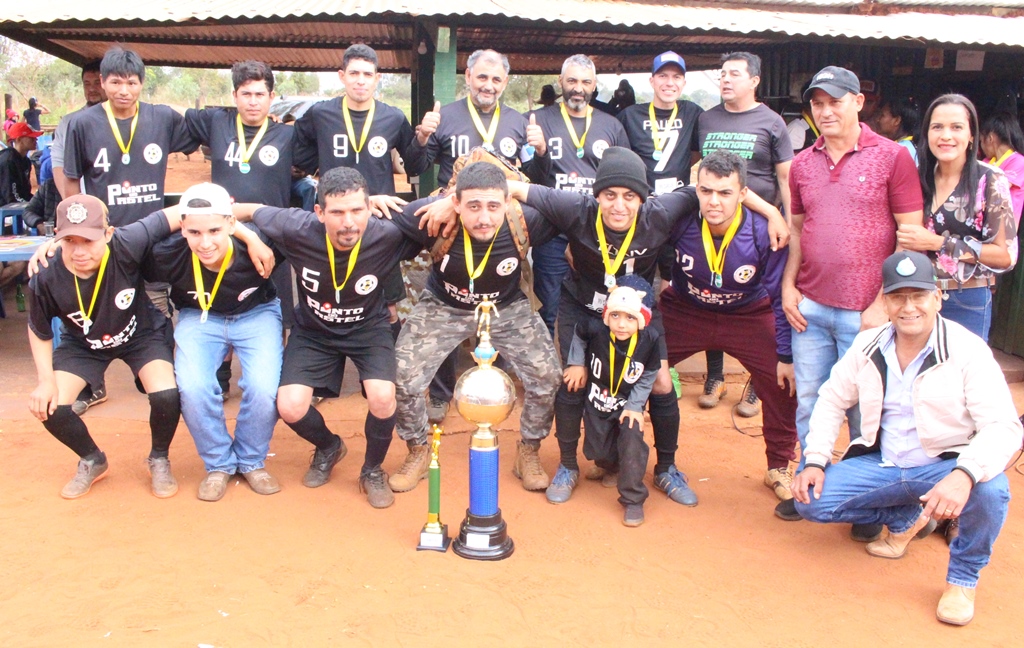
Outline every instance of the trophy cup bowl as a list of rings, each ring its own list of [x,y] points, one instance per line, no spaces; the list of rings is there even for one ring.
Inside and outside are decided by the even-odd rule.
[[[513,409],[516,398],[515,386],[505,372],[490,365],[482,365],[473,368],[464,373],[457,382],[454,392],[457,410],[464,419],[480,426],[496,426],[506,419]]]

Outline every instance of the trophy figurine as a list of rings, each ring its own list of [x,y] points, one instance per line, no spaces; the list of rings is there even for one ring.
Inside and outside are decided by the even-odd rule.
[[[442,552],[446,552],[451,541],[446,524],[442,524],[440,520],[440,471],[438,455],[442,432],[440,426],[434,425],[431,447],[431,459],[428,470],[429,493],[428,500],[428,517],[420,535],[420,542],[416,550],[430,550]]]
[[[458,537],[453,540],[453,552],[465,558],[481,560],[502,560],[514,552],[514,543],[507,533],[507,528],[498,505],[499,450],[497,437],[492,428],[506,419],[513,409],[516,395],[513,383],[503,371],[492,365],[498,354],[490,342],[490,318],[499,314],[491,301],[483,300],[476,309],[478,344],[473,354],[478,366],[462,374],[455,387],[454,396],[458,411],[466,420],[477,425],[477,429],[472,436],[469,453],[470,503]]]

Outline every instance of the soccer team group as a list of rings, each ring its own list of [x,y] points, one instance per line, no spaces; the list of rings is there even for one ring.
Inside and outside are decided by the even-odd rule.
[[[586,477],[617,487],[627,527],[643,524],[649,451],[642,429],[647,408],[656,454],[653,485],[681,505],[696,506],[697,496],[675,463],[681,415],[668,367],[701,350],[726,352],[742,362],[762,403],[767,485],[779,499],[778,518],[852,523],[872,555],[898,559],[911,541],[945,521],[952,529],[950,570],[938,617],[953,624],[971,620],[974,588],[1008,510],[1009,488],[1003,469],[1020,446],[1022,430],[1001,373],[982,339],[937,313],[947,284],[937,282],[933,262],[911,238],[924,229],[922,188],[908,149],[874,134],[857,116],[865,98],[854,73],[831,65],[813,76],[804,95],[821,137],[795,158],[784,121],[755,98],[761,60],[745,51],[722,57],[722,105],[707,111],[684,99],[685,61],[672,51],[654,58],[651,81],[655,99],[612,116],[591,107],[597,72],[586,55],[566,58],[559,80],[563,100],[524,116],[499,101],[509,76],[508,58],[487,49],[472,53],[466,67],[467,98],[428,111],[414,129],[401,111],[374,98],[379,76],[375,51],[353,44],[341,62],[345,96],[315,104],[292,125],[268,118],[275,80],[268,65],[250,60],[232,67],[235,107],[176,111],[139,101],[146,70],[136,53],[116,47],[82,73],[89,105],[61,121],[51,155],[63,200],[57,208],[55,241],[32,259],[29,337],[39,379],[29,406],[50,433],[80,457],[76,474],[60,495],[82,497],[109,467],[73,404],[102,387],[105,369],[116,358],[129,365],[150,402],[152,493],[161,498],[178,492],[167,453],[182,416],[208,472],[197,488],[200,500],[218,501],[237,473],[259,494],[277,493],[281,484],[264,467],[277,418],[316,447],[303,485],[323,486],[348,449],[314,406],[320,398],[338,396],[347,359],[355,366],[368,407],[360,487],[373,507],[387,507],[427,476],[429,401],[450,401],[457,346],[477,333],[474,309],[485,298],[497,306],[491,339],[525,391],[513,474],[553,503],[567,503],[579,482],[578,445],[594,464]],[[167,156],[209,146],[213,182],[189,187],[175,207],[162,208]],[[408,203],[394,197],[395,152],[411,177],[438,163],[441,194]],[[427,251],[431,262],[426,287],[403,323],[392,307],[405,295],[399,264]],[[223,402],[232,353],[241,364],[241,403],[233,435],[226,427]],[[1017,248],[1011,222],[958,261],[983,267],[991,239]],[[409,450],[402,467],[390,477],[381,469],[395,430]],[[561,459],[550,478],[537,454],[553,423]],[[307,173],[319,173],[315,206],[288,207]],[[845,461],[833,463],[832,449],[849,408],[852,440]],[[799,442],[803,459],[795,479],[789,469]],[[688,187],[691,166],[700,158],[696,184]],[[54,319],[61,322],[61,342],[54,348]],[[945,243],[961,234],[936,230]]]

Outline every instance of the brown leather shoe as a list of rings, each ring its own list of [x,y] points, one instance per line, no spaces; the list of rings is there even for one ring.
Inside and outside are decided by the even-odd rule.
[[[889,533],[881,539],[868,543],[866,547],[867,552],[873,556],[890,559],[898,559],[904,556],[911,541],[917,538],[918,534],[930,525],[933,529],[937,522],[922,514],[910,529],[900,534]]]
[[[198,500],[213,502],[221,500],[226,492],[227,485],[231,477],[228,473],[221,471],[210,471],[200,483],[198,490]]]
[[[255,493],[263,495],[270,495],[279,492],[281,489],[279,481],[263,468],[244,473],[243,476]]]
[[[967,624],[973,619],[976,589],[948,584],[938,604],[936,614],[939,621],[949,624],[962,626]]]
[[[522,480],[524,489],[531,491],[545,490],[550,485],[550,479],[541,465],[538,454],[539,448],[519,440],[517,444],[517,454],[513,468],[513,475]]]
[[[392,474],[388,480],[391,491],[396,492],[406,492],[415,488],[417,484],[427,476],[430,460],[429,445],[414,445],[409,448],[409,452],[403,464],[396,473]]]

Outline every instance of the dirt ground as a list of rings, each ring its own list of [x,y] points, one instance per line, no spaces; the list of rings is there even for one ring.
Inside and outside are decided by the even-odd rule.
[[[283,483],[280,494],[259,497],[236,478],[221,503],[204,503],[194,496],[204,471],[184,423],[179,426],[170,457],[181,491],[168,501],[150,495],[145,460],[148,449],[147,402],[132,386],[128,369],[118,362],[108,373],[110,401],[91,410],[85,420],[110,461],[110,476],[79,501],[64,501],[57,493],[74,472],[75,458],[28,414],[26,400],[36,381],[25,335],[25,315],[16,313],[10,291],[4,294],[10,318],[0,321],[0,575],[0,645],[16,647],[115,646],[456,646],[486,643],[497,645],[818,646],[822,645],[1019,646],[1024,588],[1024,504],[1017,498],[979,587],[976,619],[963,629],[937,623],[933,613],[944,582],[947,548],[938,535],[913,544],[907,556],[897,562],[873,558],[847,537],[848,527],[783,522],[773,517],[774,496],[763,484],[763,441],[734,431],[727,407],[737,401],[742,384],[733,381],[724,406],[705,412],[694,405],[700,385],[686,384],[678,460],[701,499],[697,508],[683,508],[653,489],[642,528],[624,528],[614,490],[583,481],[569,503],[552,507],[541,493],[526,493],[511,473],[517,415],[502,426],[501,506],[516,548],[510,559],[495,563],[468,561],[453,554],[415,551],[427,504],[426,484],[398,497],[391,509],[372,510],[355,486],[363,450],[364,401],[356,394],[320,405],[330,427],[343,436],[351,451],[326,486],[313,490],[300,485],[311,449],[282,423],[276,427],[268,467]],[[451,414],[442,447],[442,518],[455,533],[468,501],[468,424]],[[557,466],[557,445],[549,438],[540,452],[547,471]],[[389,472],[400,466],[405,450],[396,442],[384,465]],[[239,402],[235,387],[227,406],[231,427]],[[1024,410],[1024,384],[1012,385],[1018,408]],[[1024,476],[1010,470],[1011,488],[1020,493]]]

